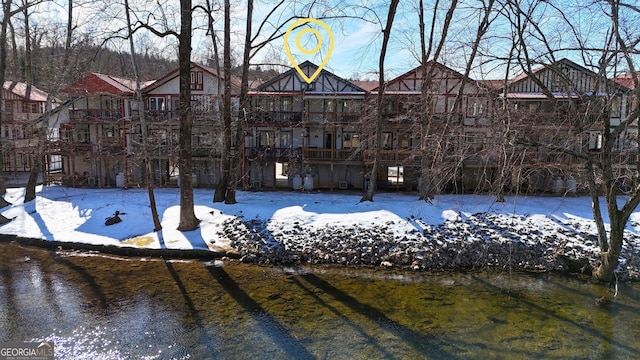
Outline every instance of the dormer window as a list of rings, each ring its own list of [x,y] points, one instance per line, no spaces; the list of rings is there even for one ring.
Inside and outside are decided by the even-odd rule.
[[[201,71],[191,71],[191,78],[190,80],[191,90],[203,90],[203,72]]]

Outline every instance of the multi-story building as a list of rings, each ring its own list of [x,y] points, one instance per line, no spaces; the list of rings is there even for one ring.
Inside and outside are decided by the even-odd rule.
[[[6,81],[3,85],[1,106],[2,116],[2,126],[0,130],[0,135],[2,139],[3,172],[9,184],[21,184],[26,183],[27,176],[34,162],[34,156],[42,156],[40,148],[44,146],[43,135],[56,136],[57,123],[48,121],[41,121],[47,100],[47,94],[34,86],[29,84],[12,81]],[[51,171],[59,169],[59,157],[53,155],[47,159],[42,159],[49,167]],[[50,107],[54,108],[59,105],[59,100],[52,98]],[[43,128],[49,128],[49,135],[38,131]]]
[[[146,181],[143,163],[143,144],[147,145],[149,159],[152,165],[155,183],[159,186],[176,185],[178,150],[179,106],[179,71],[175,70],[157,80],[140,84],[144,104],[140,104],[135,97],[135,81],[102,74],[91,73],[62,91],[70,96],[69,104],[59,111],[62,121],[59,152],[62,156],[64,173],[63,183],[73,186],[133,186],[142,184]],[[194,182],[205,186],[214,184],[217,175],[216,170],[219,163],[217,145],[220,123],[219,98],[224,82],[215,70],[196,64],[192,64],[191,77],[191,102],[193,118]],[[144,140],[142,126],[145,126],[147,136]]]
[[[245,188],[297,188],[360,189],[366,187],[373,157],[378,156],[378,188],[415,189],[424,180],[437,191],[466,191],[524,187],[530,190],[550,190],[558,176],[564,181],[578,177],[581,158],[567,150],[597,153],[602,146],[602,124],[594,120],[595,113],[614,127],[625,117],[627,89],[612,81],[599,82],[596,74],[566,59],[505,82],[475,81],[450,68],[433,61],[386,82],[380,137],[375,134],[377,89],[372,84],[345,80],[324,69],[312,83],[306,83],[293,68],[265,82],[249,92],[250,106],[246,112],[238,112],[236,98],[233,111],[246,123],[241,176]],[[65,114],[60,137],[65,146],[60,147],[67,183],[76,186],[126,186],[145,183],[142,167],[142,129],[141,114],[145,115],[146,142],[156,185],[174,187],[178,156],[179,101],[179,74],[176,70],[143,87],[144,105],[135,102],[133,81],[97,74],[90,74],[64,91],[72,97],[69,106],[59,112]],[[215,70],[192,63],[191,86],[192,93],[194,181],[197,186],[215,186],[220,177],[221,165],[220,153],[222,126],[220,110],[223,79]],[[621,167],[635,159],[636,127],[623,132],[614,148],[622,160]],[[319,68],[308,60],[299,66],[309,76]],[[234,78],[232,86],[237,94],[238,81]],[[585,126],[575,127],[578,120]]]
[[[62,157],[64,173],[63,183],[73,186],[110,186],[123,185],[123,176],[130,174],[129,161],[127,149],[131,116],[138,111],[138,103],[134,100],[135,86],[134,81],[96,73],[91,73],[61,91],[70,97],[68,104],[59,110],[62,123],[60,133],[60,153]]]
[[[604,125],[613,131],[627,115],[629,88],[607,79],[567,59],[540,67],[527,74],[516,77],[500,90],[500,99],[506,107],[502,115],[509,114],[510,139],[516,145],[510,149],[515,153],[514,163],[521,164],[514,167],[512,183],[535,189],[558,191],[566,190],[575,191],[575,185],[581,183],[582,172],[585,159],[579,154],[586,154],[597,157],[603,150],[603,137]],[[637,161],[637,123],[621,132],[612,145],[613,159],[621,177],[625,176],[625,169]]]
[[[440,63],[431,61],[391,80],[385,86],[385,123],[383,127],[381,157],[380,161],[384,166],[378,177],[383,183],[414,188],[422,181],[429,180],[434,189],[440,190],[461,191],[465,188],[476,188],[482,181],[482,169],[485,163],[478,155],[483,148],[488,145],[487,138],[491,123],[491,92],[483,83],[475,81]],[[368,149],[366,161],[370,163],[372,151]]]
[[[306,183],[307,187],[337,188],[360,187],[362,183],[362,142],[361,119],[366,110],[365,105],[366,90],[323,69],[311,84],[303,81],[294,68],[256,87],[258,91],[250,92],[251,104],[248,120],[249,129],[245,141],[245,176],[250,179],[249,184],[252,188],[267,187],[301,187]],[[319,67],[307,61],[299,66],[310,77]]]
[[[214,187],[220,176],[221,160],[220,148],[222,128],[221,115],[222,95],[224,91],[224,79],[215,69],[192,63],[191,72],[191,106],[193,125],[192,132],[193,180],[195,186]],[[173,175],[177,173],[178,156],[179,112],[179,71],[176,69],[147,86],[143,90],[145,100],[146,120],[148,131],[147,140],[157,184],[164,185],[173,182]],[[232,76],[231,85],[233,95],[232,106],[237,113],[237,101],[235,95],[239,86],[239,80]],[[140,131],[136,129],[135,145],[141,144]],[[140,155],[140,146],[134,146],[132,150]],[[139,122],[139,117],[133,121]]]

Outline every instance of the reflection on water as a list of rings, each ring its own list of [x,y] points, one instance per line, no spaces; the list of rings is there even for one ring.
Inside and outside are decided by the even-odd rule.
[[[400,359],[501,358],[637,358],[640,353],[640,301],[638,284],[621,284],[617,298],[603,306],[597,306],[594,299],[611,294],[609,288],[559,276],[538,276],[515,274],[431,274],[383,270],[316,267],[261,267],[233,262],[165,261],[160,259],[122,258],[70,252],[56,252],[0,243],[0,340],[54,340],[57,358],[114,359],[291,358],[371,359],[376,358]]]

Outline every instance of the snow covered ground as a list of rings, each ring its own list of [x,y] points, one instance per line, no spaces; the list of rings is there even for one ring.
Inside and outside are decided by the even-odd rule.
[[[594,222],[591,218],[591,203],[589,197],[508,197],[506,203],[496,203],[492,196],[470,195],[441,195],[431,203],[418,200],[415,194],[382,193],[375,196],[375,202],[359,203],[360,194],[333,192],[239,192],[237,196],[239,203],[234,205],[212,203],[213,190],[195,189],[195,212],[201,223],[197,230],[183,233],[176,230],[179,217],[179,189],[156,189],[155,193],[163,227],[162,231],[154,233],[146,189],[88,189],[48,186],[39,189],[37,200],[22,204],[24,188],[9,189],[5,198],[14,205],[2,209],[2,215],[14,220],[0,227],[0,233],[45,240],[122,247],[133,247],[153,249],[204,250],[235,254],[247,261],[272,262],[301,261],[315,263],[363,264],[390,266],[400,265],[417,269],[505,267],[528,270],[578,270],[573,267],[596,260],[598,251]],[[622,257],[621,273],[628,278],[640,279],[640,212],[635,212],[631,218]],[[105,226],[105,219],[118,211],[123,214],[119,224]]]

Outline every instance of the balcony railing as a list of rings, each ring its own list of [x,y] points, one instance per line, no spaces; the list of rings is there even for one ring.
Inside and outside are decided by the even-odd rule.
[[[332,161],[336,160],[345,161],[353,161],[362,162],[362,154],[360,149],[335,149],[313,148],[303,148],[303,159],[311,161]]]
[[[380,156],[379,160],[383,162],[396,164],[401,163],[408,163],[413,162],[418,160],[413,150],[402,149],[404,150],[380,150]],[[370,149],[365,151],[365,161],[370,162],[374,160],[375,150]]]
[[[281,147],[283,148],[273,147],[246,147],[244,150],[246,158],[250,160],[276,160],[285,162],[300,157],[301,152],[299,148]]]
[[[121,119],[124,115],[118,110],[89,109],[84,109],[82,110],[74,110],[70,111],[70,119],[71,123],[103,122],[112,122]]]
[[[298,123],[302,121],[302,112],[298,111],[297,112],[279,111],[254,111],[249,114],[249,121],[252,123]]]

